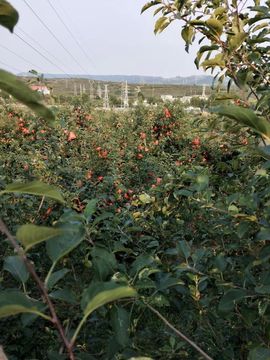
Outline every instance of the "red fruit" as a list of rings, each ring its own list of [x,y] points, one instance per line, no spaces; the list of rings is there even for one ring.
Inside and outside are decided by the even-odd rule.
[[[140,134],[140,138],[144,140],[145,138],[146,140],[146,135],[147,137],[146,133],[142,132]]]
[[[162,178],[157,177],[159,178],[156,179],[156,184],[158,185],[162,182]]]
[[[29,129],[23,127],[21,131],[25,134],[29,134],[30,133]]]
[[[168,108],[166,108],[165,107],[164,112],[166,118],[171,118],[172,115],[171,114]]]
[[[77,138],[76,134],[73,132],[69,132],[68,139],[69,142]]]
[[[91,179],[93,175],[93,171],[92,170],[88,170],[90,171],[87,171],[86,175],[86,179],[89,180]]]
[[[137,159],[142,159],[143,158],[143,154],[139,153],[137,155]]]
[[[99,182],[102,182],[104,178],[103,176],[99,176],[98,179]]]
[[[192,141],[192,144],[196,146],[200,146],[201,142],[200,143],[200,138],[199,137],[195,137]]]
[[[100,146],[96,148],[96,151],[100,152],[102,149]]]

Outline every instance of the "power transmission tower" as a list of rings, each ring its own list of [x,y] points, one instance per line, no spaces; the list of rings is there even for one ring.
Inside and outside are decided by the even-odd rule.
[[[109,102],[109,98],[108,85],[105,85],[104,95],[103,108],[105,109],[109,109],[110,107]]]
[[[93,83],[89,80],[89,92],[90,100],[93,100],[94,98],[94,87]]]
[[[129,108],[129,104],[128,93],[128,85],[127,81],[126,81],[124,89],[123,105],[124,108]]]
[[[75,82],[74,87],[74,96],[77,96],[78,95],[77,90],[77,85]]]
[[[100,83],[98,85],[97,91],[97,95],[101,100],[102,96],[102,91]]]
[[[80,96],[82,97],[83,92],[83,88],[81,82],[80,84]]]
[[[86,92],[86,87],[84,83],[83,85],[83,94],[87,93]]]

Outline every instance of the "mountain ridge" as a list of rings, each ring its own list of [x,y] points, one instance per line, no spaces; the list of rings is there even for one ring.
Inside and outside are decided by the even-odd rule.
[[[181,76],[171,77],[167,78],[159,76],[153,76],[131,75],[91,75],[61,74],[44,74],[44,77],[48,79],[67,79],[71,78],[76,79],[84,79],[100,81],[119,82],[123,82],[127,81],[128,83],[137,84],[143,84],[180,85],[211,85],[213,81],[213,77],[209,75],[201,75]],[[21,73],[17,76],[26,77],[31,77],[34,76],[30,73]]]

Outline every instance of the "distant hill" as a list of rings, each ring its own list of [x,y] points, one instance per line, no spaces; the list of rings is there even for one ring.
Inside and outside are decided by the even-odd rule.
[[[203,75],[196,75],[185,77],[178,76],[176,77],[168,78],[153,76],[127,75],[80,75],[72,74],[68,75],[56,74],[44,74],[45,78],[50,79],[64,79],[68,78],[85,79],[100,81],[119,82],[126,82],[136,84],[146,84],[183,85],[211,85],[213,80],[213,76]],[[21,73],[17,76],[28,77],[34,76],[32,74],[26,73]]]

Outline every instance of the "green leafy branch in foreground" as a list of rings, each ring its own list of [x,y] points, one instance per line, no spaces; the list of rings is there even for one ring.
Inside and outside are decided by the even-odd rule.
[[[59,220],[53,228],[31,225],[25,225],[18,229],[16,237],[17,241],[11,234],[4,223],[0,218],[0,231],[5,235],[9,242],[13,247],[17,255],[6,258],[4,268],[12,274],[16,279],[24,284],[28,279],[28,274],[30,274],[36,283],[39,289],[45,304],[49,311],[49,315],[44,312],[44,305],[39,301],[33,299],[24,293],[12,290],[0,291],[0,318],[3,317],[26,313],[33,314],[39,316],[53,324],[57,330],[64,345],[70,360],[75,359],[73,349],[77,338],[82,327],[94,310],[110,302],[118,300],[123,298],[136,296],[136,291],[128,285],[119,284],[114,282],[94,282],[86,289],[82,296],[81,305],[83,316],[71,339],[68,338],[61,321],[58,317],[55,307],[48,292],[66,273],[64,269],[60,270],[61,275],[53,273],[53,270],[59,261],[73,250],[84,240],[85,234],[85,229],[83,223],[83,218],[76,215],[68,215]],[[19,194],[17,193],[37,195],[51,198],[63,203],[63,197],[55,188],[38,182],[33,183],[8,186],[6,190],[2,191],[0,194],[10,193]],[[34,266],[27,256],[27,252],[36,245],[46,241],[47,247],[47,253],[53,263],[44,283],[38,276]],[[87,216],[91,215],[88,208]],[[96,209],[92,207],[92,213]]]
[[[38,115],[43,118],[49,120],[54,120],[54,115],[51,110],[46,107],[42,102],[39,94],[31,89],[14,75],[6,71],[0,69],[0,89],[11,95],[18,100],[34,111]],[[0,0],[0,24],[6,28],[12,33],[19,19],[19,14],[10,3],[5,0]]]

